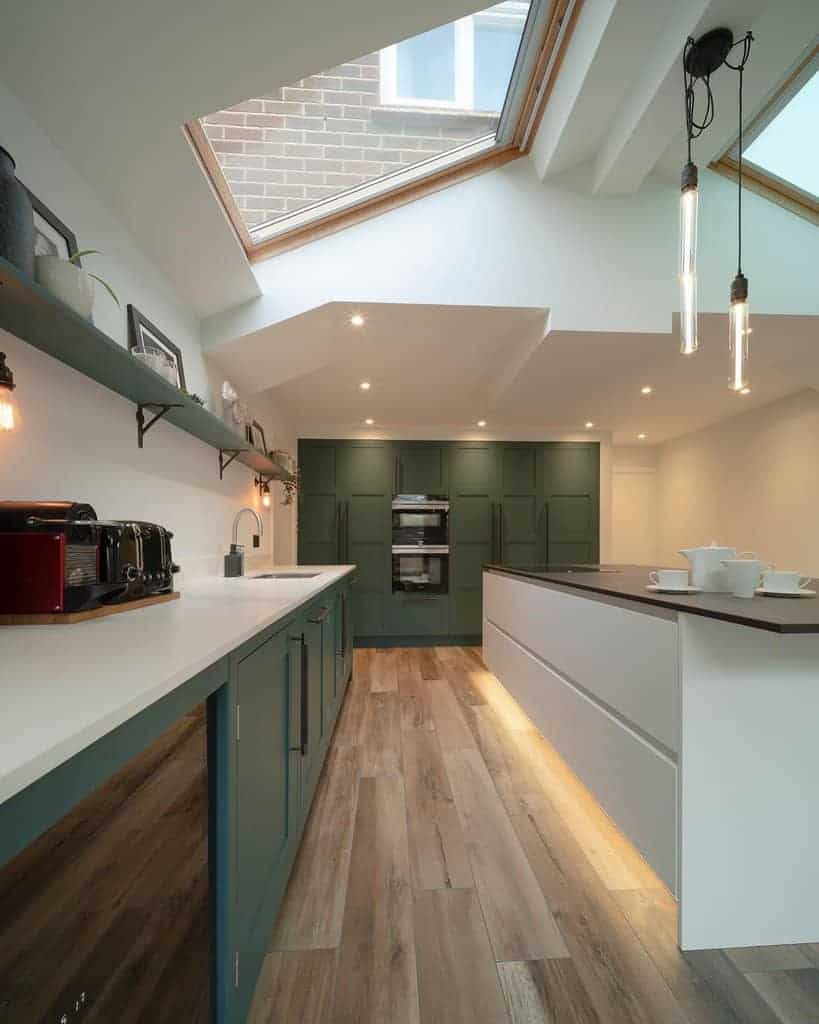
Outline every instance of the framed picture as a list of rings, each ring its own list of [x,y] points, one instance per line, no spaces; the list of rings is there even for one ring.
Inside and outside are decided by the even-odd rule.
[[[181,350],[134,306],[129,304],[127,308],[128,320],[128,351],[137,354],[146,353],[164,356],[170,364],[169,380],[182,390],[186,388]]]
[[[75,234],[37,197],[27,189],[33,207],[35,236],[35,256],[46,255],[53,255],[66,260],[78,252],[77,240]],[[79,261],[75,261],[76,265],[80,265]]]
[[[263,428],[260,423],[254,419],[251,424],[248,424],[246,428],[246,434],[248,442],[267,455],[267,448],[265,436]]]

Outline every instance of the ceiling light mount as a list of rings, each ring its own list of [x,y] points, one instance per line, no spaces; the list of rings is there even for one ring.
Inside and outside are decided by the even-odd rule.
[[[684,63],[686,74],[695,79],[707,78],[717,70],[724,62],[734,44],[733,34],[728,28],[717,28],[706,33],[697,40],[690,40],[685,52]]]

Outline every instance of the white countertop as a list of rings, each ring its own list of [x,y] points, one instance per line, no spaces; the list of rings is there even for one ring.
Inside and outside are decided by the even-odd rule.
[[[0,627],[0,804],[178,687],[264,629],[282,619],[354,569],[349,566],[274,566],[266,571],[319,571],[314,579],[254,580],[260,568],[239,579],[207,578],[182,584],[180,600],[72,625]]]

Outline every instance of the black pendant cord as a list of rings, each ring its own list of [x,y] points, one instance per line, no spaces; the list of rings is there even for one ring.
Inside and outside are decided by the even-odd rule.
[[[737,177],[738,186],[737,229],[737,244],[738,248],[737,271],[738,276],[742,274],[741,264],[742,260],[742,183],[743,161],[743,129],[744,125],[743,104],[743,83],[744,69],[749,57],[753,34],[749,31],[742,40],[733,45],[743,47],[741,57],[736,65],[732,64],[726,59],[724,62],[727,67],[739,73],[738,106],[738,140]]]
[[[710,73],[699,77],[687,70],[690,50],[697,44],[693,38],[689,37],[686,42],[683,57],[685,119],[688,153],[688,163],[692,162],[691,144],[693,139],[698,138],[711,124],[714,117],[715,109],[712,89],[710,83]],[[706,97],[705,108],[701,121],[695,120],[695,85],[698,80],[704,83]]]

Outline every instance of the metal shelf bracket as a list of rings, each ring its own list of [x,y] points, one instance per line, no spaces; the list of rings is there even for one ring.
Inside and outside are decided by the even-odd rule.
[[[240,453],[240,450],[223,449],[219,448],[219,472],[220,480],[223,479],[224,472],[233,461],[237,458]]]
[[[138,447],[142,450],[144,437],[154,424],[167,414],[170,409],[183,407],[181,403],[138,403],[136,415],[138,439]],[[146,423],[144,414],[144,410],[148,410],[155,414]]]

